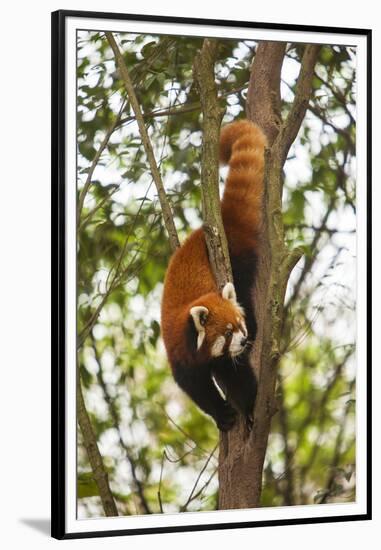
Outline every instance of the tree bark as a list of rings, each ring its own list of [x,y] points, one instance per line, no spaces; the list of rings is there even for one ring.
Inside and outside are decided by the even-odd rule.
[[[222,289],[226,282],[233,282],[228,246],[221,214],[219,190],[219,139],[221,122],[223,117],[224,111],[219,105],[214,73],[214,66],[218,48],[218,42],[213,39],[205,39],[202,48],[195,58],[193,68],[194,79],[199,91],[203,118],[203,132],[201,170],[201,184],[203,227],[211,266],[219,289]]]
[[[255,407],[253,429],[248,434],[241,422],[221,438],[219,466],[219,509],[251,508],[260,506],[263,467],[272,417],[277,409],[275,398],[277,371],[280,355],[281,330],[283,322],[285,292],[290,273],[303,254],[298,248],[290,252],[285,245],[282,215],[282,177],[283,167],[289,148],[296,136],[304,117],[310,96],[313,71],[319,48],[315,46],[306,46],[296,90],[294,102],[287,120],[282,122],[280,112],[280,75],[286,44],[277,42],[261,42],[258,46],[251,72],[247,108],[248,117],[259,125],[268,137],[269,147],[265,152],[265,166],[263,208],[263,231],[258,256],[258,266],[253,295],[254,307],[258,328],[252,359],[252,363],[258,379],[258,393]]]
[[[251,69],[251,75],[248,89],[246,109],[247,118],[259,125],[265,133],[270,147],[273,143],[278,134],[281,123],[280,75],[283,62],[286,45],[284,42],[262,42],[258,45]]]
[[[82,433],[84,445],[86,449],[93,474],[94,479],[97,485],[103,508],[106,516],[118,516],[118,512],[108,481],[108,475],[103,463],[101,455],[98,448],[97,441],[91,423],[89,416],[86,409],[80,379],[79,370],[77,367],[77,419]]]

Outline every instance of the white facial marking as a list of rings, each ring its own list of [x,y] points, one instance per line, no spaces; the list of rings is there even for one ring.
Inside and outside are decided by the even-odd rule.
[[[211,349],[211,353],[212,357],[218,357],[222,355],[225,344],[225,338],[222,336],[218,336],[213,345]]]
[[[206,307],[202,306],[195,306],[190,309],[190,313],[193,319],[196,329],[198,333],[197,344],[197,349],[199,350],[204,340],[205,336],[205,329],[204,327],[209,311]]]
[[[243,350],[244,346],[242,346],[241,341],[245,338],[245,334],[240,330],[239,330],[235,332],[234,331],[232,338],[229,348],[229,352],[231,356],[234,356],[240,354]]]
[[[240,326],[243,333],[246,338],[248,335],[247,329],[245,324],[242,320]]]
[[[197,331],[204,331],[204,327],[209,311],[206,307],[202,306],[195,306],[190,309],[190,313],[193,319]]]
[[[197,341],[197,350],[199,350],[202,345],[203,342],[205,337],[205,332],[206,331],[203,330],[199,331]]]

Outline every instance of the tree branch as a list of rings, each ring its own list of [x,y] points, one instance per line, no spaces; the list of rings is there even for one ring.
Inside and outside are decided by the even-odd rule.
[[[327,410],[327,404],[336,385],[346,365],[347,361],[353,354],[353,348],[349,347],[341,361],[340,361],[335,365],[333,374],[328,382],[323,394],[319,402],[312,403],[309,411],[298,431],[299,435],[297,445],[299,447],[302,439],[305,435],[305,431],[312,422],[320,427],[320,431],[311,450],[310,454],[307,461],[300,469],[299,476],[300,476],[301,484],[303,485],[308,472],[312,467],[318,452],[321,447],[321,442],[326,432],[325,427],[325,417]]]
[[[342,136],[346,140],[350,154],[354,156],[356,153],[356,147],[354,141],[351,136],[348,128],[346,129],[340,127],[336,125],[330,120],[329,121],[327,113],[320,107],[310,103],[308,107],[308,110],[321,120],[324,125],[328,126],[334,130],[334,132]]]
[[[91,334],[92,347],[94,352],[95,358],[98,365],[97,380],[103,392],[104,398],[108,406],[111,418],[112,418],[114,426],[118,434],[119,444],[124,451],[130,467],[132,476],[144,513],[149,514],[153,512],[151,511],[144,493],[144,487],[137,475],[135,463],[131,456],[131,451],[125,443],[120,428],[120,421],[119,414],[115,405],[114,400],[109,393],[103,376],[103,371],[101,361],[93,334]]]
[[[80,224],[80,218],[85,198],[91,184],[94,171],[98,163],[103,152],[107,146],[111,136],[118,124],[120,120],[122,111],[123,111],[125,106],[125,102],[123,101],[119,112],[107,132],[98,150],[95,155],[93,160],[90,166],[84,186],[81,191],[79,196],[77,210],[77,231],[79,230]]]
[[[144,123],[144,119],[141,111],[127,67],[111,32],[105,32],[106,36],[115,56],[115,62],[118,67],[133,110],[135,114],[144,148],[146,153],[152,176],[156,186],[163,214],[164,222],[169,238],[169,240],[172,251],[175,251],[180,245],[170,205],[167,197],[165,191],[161,176],[155,158],[152,146]]]
[[[200,101],[189,103],[186,100],[184,103],[180,103],[176,105],[163,109],[159,109],[144,113],[143,114],[144,119],[165,117],[172,116],[182,115],[191,112],[199,111],[201,109],[201,105]],[[218,95],[218,100],[223,99],[231,95],[237,94],[247,89],[247,83],[243,85],[223,92]],[[126,123],[136,120],[136,116],[129,116],[120,120],[117,126],[121,126]]]
[[[201,184],[203,219],[203,226],[209,255],[209,259],[218,288],[222,288],[226,282],[233,280],[227,241],[222,221],[219,192],[219,135],[223,112],[218,103],[217,90],[214,74],[214,66],[219,42],[213,39],[205,39],[202,47],[194,59],[193,73],[196,84],[199,91],[203,116],[203,140],[201,166]]]
[[[291,447],[289,441],[289,419],[288,410],[286,405],[282,381],[279,379],[278,390],[279,416],[280,432],[283,439],[284,449],[284,469],[285,475],[284,479],[285,483],[284,496],[284,505],[293,505],[295,502],[294,498],[295,492],[294,458],[294,451]]]
[[[196,448],[200,451],[205,455],[209,455],[209,451],[200,446],[198,442],[194,440],[190,434],[188,433],[178,424],[175,421],[167,412],[164,407],[160,404],[157,406],[159,406],[161,410],[168,420],[185,438],[186,439],[185,444],[189,446],[190,446],[192,451],[196,449]],[[190,440],[194,445],[194,448],[190,443],[186,440]]]
[[[129,271],[129,277],[136,275],[136,269],[132,269],[139,263],[135,260],[139,252],[143,251],[143,246],[142,246],[136,250],[134,255],[127,266],[123,267],[122,263],[127,251],[128,242],[133,231],[138,217],[144,203],[143,199],[135,216],[134,221],[127,235],[121,252],[116,262],[109,272],[106,282],[107,289],[101,297],[101,301],[100,302],[78,335],[77,340],[77,350],[81,347],[98,319],[99,315],[111,294],[122,281],[126,283],[123,279]],[[154,220],[147,232],[148,235],[154,224]],[[108,282],[112,272],[114,272],[111,282]],[[145,196],[146,197],[148,189]]]
[[[86,195],[90,187],[93,174],[103,152],[107,146],[112,134],[126,119],[121,119],[126,103],[123,99],[119,112],[107,132],[90,166],[88,174],[84,186],[81,191],[79,197],[77,209],[77,232],[82,228],[82,222],[80,222],[80,217]],[[157,58],[161,55],[162,51],[168,48],[173,44],[173,40],[169,38],[165,38],[153,51],[150,55],[137,65],[131,72],[131,78],[134,85],[138,84],[143,78],[146,70],[147,72]],[[134,121],[136,117],[127,117]],[[89,217],[87,215],[86,220],[88,221]]]
[[[339,103],[348,116],[350,120],[350,124],[356,126],[356,121],[353,115],[349,109],[347,104],[347,100],[345,96],[342,92],[335,87],[333,83],[325,80],[314,70],[314,76],[318,79],[328,88]]]
[[[103,508],[106,516],[118,516],[118,512],[108,481],[108,475],[104,467],[101,455],[98,448],[97,442],[85,404],[80,379],[79,369],[77,366],[77,418],[82,434],[84,443],[92,470],[94,478],[98,488]]]
[[[298,133],[308,107],[312,89],[312,82],[314,74],[314,70],[321,45],[307,44],[305,48],[301,64],[301,67],[296,87],[295,96],[290,112],[285,123],[282,128],[281,137],[281,146],[284,160],[286,158],[289,150]]]
[[[180,511],[185,512],[190,502],[196,498],[203,492],[199,490],[196,494],[195,492],[198,484],[202,476],[214,454],[218,446],[218,443],[211,452],[204,464],[196,479],[188,498],[186,502],[181,506]],[[215,473],[215,470],[214,472],[207,482],[207,483],[203,485],[202,490],[204,490],[211,480]]]
[[[326,211],[319,226],[316,230],[312,241],[310,247],[311,252],[306,258],[300,275],[294,286],[292,293],[288,300],[287,304],[285,308],[285,318],[289,315],[291,306],[299,295],[300,290],[306,276],[310,271],[316,259],[316,254],[317,246],[319,242],[323,232],[325,231],[328,219],[335,205],[335,198],[331,198]]]
[[[308,110],[313,114],[320,119],[323,125],[330,127],[334,132],[342,136],[347,142],[349,151],[351,155],[355,155],[355,144],[350,134],[349,127],[345,128],[342,128],[334,124],[328,117],[329,107],[322,108],[321,106],[310,101],[308,106]],[[294,93],[293,88],[285,81],[283,81],[287,86],[292,93]],[[344,104],[341,104],[340,107],[344,108]],[[352,124],[355,125],[355,120]],[[314,74],[317,78],[316,72]]]
[[[323,490],[322,497],[318,504],[325,504],[334,491],[336,479],[337,471],[340,462],[340,458],[342,455],[342,450],[341,450],[344,440],[345,433],[349,415],[350,409],[352,405],[350,400],[348,400],[345,407],[340,423],[341,427],[337,435],[334,448],[334,452],[331,463],[329,467],[330,473],[327,480],[325,490]],[[352,391],[355,384],[355,380],[353,380],[350,386],[350,391]]]

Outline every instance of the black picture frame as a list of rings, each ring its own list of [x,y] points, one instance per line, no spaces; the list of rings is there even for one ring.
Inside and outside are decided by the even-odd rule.
[[[51,181],[52,282],[51,336],[52,340],[51,427],[52,444],[51,449],[52,470],[51,475],[51,533],[54,538],[63,539],[161,533],[202,531],[213,529],[234,529],[239,528],[367,520],[372,518],[371,407],[371,263],[371,175],[372,99],[371,95],[372,69],[372,31],[368,29],[279,24],[256,22],[154,16],[117,13],[60,10],[52,13],[51,40],[52,103],[51,114]],[[65,195],[66,179],[65,128],[66,93],[65,58],[66,39],[65,28],[69,17],[93,19],[135,21],[157,23],[181,23],[187,25],[211,25],[217,27],[281,30],[365,36],[367,47],[367,80],[366,84],[367,104],[367,150],[366,169],[367,191],[367,368],[366,395],[367,404],[366,483],[366,513],[343,516],[318,517],[210,524],[197,524],[182,526],[170,525],[159,527],[71,532],[67,531],[65,509],[66,487],[66,477],[65,460],[67,451],[65,440],[66,422],[65,388],[66,378],[65,368],[66,352],[65,329],[66,325],[65,306],[66,287],[65,270],[65,224],[67,209]]]

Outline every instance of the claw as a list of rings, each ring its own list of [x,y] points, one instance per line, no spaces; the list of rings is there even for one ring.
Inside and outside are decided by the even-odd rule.
[[[246,417],[246,425],[249,432],[252,430],[254,422],[254,419],[252,414],[247,414]]]

